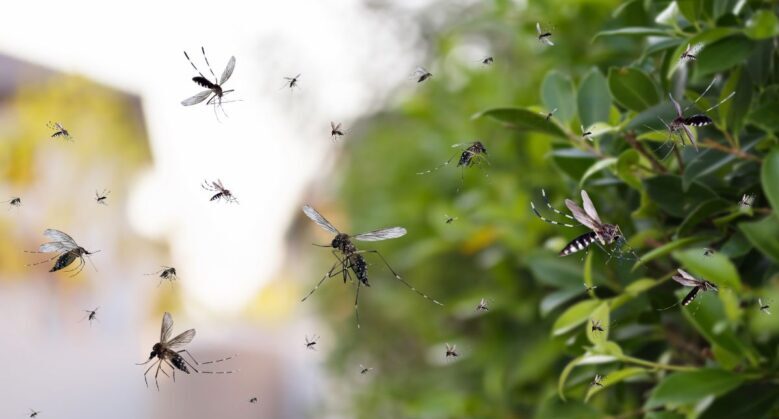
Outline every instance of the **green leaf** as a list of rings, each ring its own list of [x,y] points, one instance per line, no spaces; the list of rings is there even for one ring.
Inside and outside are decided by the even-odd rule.
[[[768,418],[772,411],[779,401],[779,386],[767,383],[749,383],[738,388],[716,399],[702,414],[698,419],[720,419],[743,418],[757,419]]]
[[[689,22],[696,24],[701,13],[702,9],[702,0],[677,0],[677,4],[680,11]]]
[[[610,310],[608,302],[603,302],[591,313],[585,326],[586,335],[589,341],[597,347],[602,347],[607,342],[610,329]],[[599,331],[592,331],[592,322],[600,322],[600,326],[605,330],[603,332]]]
[[[552,331],[552,336],[558,336],[566,333],[587,321],[590,315],[593,311],[601,302],[597,300],[584,300],[573,305],[558,317],[553,326]]]
[[[704,46],[703,52],[709,45],[721,39],[732,35],[738,33],[738,30],[731,28],[718,27],[701,33],[680,44],[673,53],[672,57],[680,57],[686,49],[688,45],[694,45],[701,42]],[[672,66],[671,64],[666,73],[666,78],[670,79],[673,74],[679,66],[681,61],[679,59],[675,59]]]
[[[504,123],[511,128],[526,131],[533,131],[547,134],[561,138],[566,139],[568,138],[563,129],[553,117],[549,122],[539,112],[523,108],[495,108],[484,111],[473,116],[474,119],[484,117],[491,118]]]
[[[589,167],[582,177],[579,183],[579,186],[582,187],[588,178],[600,171],[612,166],[616,165],[618,159],[614,157],[611,157],[596,161],[593,165]]]
[[[680,372],[669,375],[654,388],[645,407],[649,409],[664,406],[694,405],[705,397],[723,394],[737,387],[744,381],[740,375],[719,369],[708,368],[692,372]]]
[[[594,395],[607,388],[627,379],[635,376],[648,374],[649,370],[639,367],[630,367],[610,372],[607,376],[605,376],[601,382],[602,386],[590,386],[585,397],[585,403]]]
[[[602,31],[598,33],[593,37],[593,41],[600,37],[623,36],[635,36],[639,37],[650,36],[669,36],[670,34],[668,31],[651,27],[626,27],[618,29]]]
[[[774,131],[779,131],[779,86],[770,86],[761,95],[757,103],[752,108],[749,113],[748,120],[753,124],[759,127],[765,131],[773,134]]]
[[[728,288],[737,292],[741,290],[741,280],[734,264],[724,255],[719,252],[706,256],[698,249],[690,249],[683,251],[678,251],[673,253],[674,258],[680,262],[693,274],[715,283],[719,288]]]
[[[591,126],[597,122],[607,122],[609,119],[609,112],[611,105],[611,98],[607,80],[595,66],[582,79],[578,90],[577,101],[578,114],[582,125],[591,129]],[[597,134],[593,130],[593,135]]]
[[[634,189],[641,191],[641,180],[635,173],[634,167],[638,165],[641,158],[639,153],[634,149],[627,149],[621,153],[618,159],[616,167],[617,175],[624,182]]]
[[[759,221],[753,222],[745,222],[738,225],[739,229],[743,232],[747,239],[751,243],[762,253],[772,259],[774,263],[779,263],[779,221],[775,214]]]
[[[608,73],[608,85],[613,98],[622,106],[630,110],[640,112],[650,107],[659,101],[658,91],[656,87],[649,76],[641,70],[636,68],[626,67],[621,68],[611,67]]]
[[[574,288],[566,288],[550,293],[543,298],[540,304],[540,313],[542,317],[546,317],[551,312],[560,306],[582,293],[582,289],[578,287]]]
[[[650,251],[641,256],[639,260],[635,264],[632,269],[634,270],[650,261],[663,257],[671,253],[675,250],[697,242],[707,241],[708,239],[704,237],[688,237],[680,239],[674,240]]]
[[[636,297],[645,291],[659,285],[659,281],[649,278],[641,278],[629,284],[625,289],[625,293],[633,297]]]
[[[682,187],[682,180],[680,177],[671,175],[662,175],[649,178],[644,180],[644,185],[652,201],[664,211],[671,215],[681,218],[686,217],[689,212],[702,201],[717,198],[717,195],[710,189],[697,182],[693,182],[686,192]]]
[[[723,130],[730,128],[731,131],[736,132],[740,131],[743,125],[743,121],[745,117],[750,109],[753,88],[750,74],[743,67],[739,67],[736,71],[732,72],[730,76],[720,92],[720,100],[723,100],[734,91],[736,95],[730,100],[724,102],[715,110],[719,116]],[[725,118],[721,117],[725,114]]]
[[[709,218],[714,214],[720,212],[730,204],[728,202],[720,199],[713,199],[702,202],[699,206],[692,210],[679,227],[675,236],[678,237],[682,237],[687,235],[692,232],[694,227],[695,227],[700,223]]]
[[[700,151],[688,162],[682,177],[682,187],[684,191],[688,190],[691,184],[698,179],[706,176],[718,170],[722,167],[735,160],[736,156],[714,149],[705,149]]]
[[[764,193],[771,206],[775,211],[779,210],[779,148],[775,148],[765,157],[761,171],[761,181]]]
[[[573,83],[569,77],[555,70],[548,72],[541,85],[541,95],[542,101],[547,110],[551,112],[553,109],[557,109],[554,116],[566,123],[570,122],[576,111],[575,107],[576,101]]]
[[[775,36],[779,35],[779,20],[774,12],[764,9],[756,12],[749,20],[746,25],[745,34],[749,37],[756,40],[772,38]]]
[[[733,36],[721,40],[709,45],[700,52],[696,61],[697,77],[723,71],[731,68],[744,62],[756,44],[743,36]]]
[[[565,400],[564,391],[566,380],[574,368],[580,365],[599,364],[614,362],[618,360],[616,357],[611,356],[595,355],[587,353],[583,355],[573,359],[565,366],[558,379],[558,393],[561,399]]]

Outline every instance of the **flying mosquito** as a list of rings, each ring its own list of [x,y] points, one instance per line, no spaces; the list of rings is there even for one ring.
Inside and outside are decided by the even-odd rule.
[[[688,44],[686,49],[680,57],[680,62],[684,62],[693,61],[697,60],[697,56],[703,47],[703,43],[697,43],[695,44]]]
[[[97,306],[94,310],[83,310],[83,311],[88,314],[80,321],[87,320],[88,320],[90,324],[90,328],[94,320],[100,321],[97,318],[97,314],[96,316],[97,310],[101,307]]]
[[[606,224],[602,223],[596,210],[586,191],[582,189],[581,194],[584,207],[584,210],[573,201],[568,199],[564,200],[566,205],[573,215],[573,217],[558,210],[552,207],[543,189],[542,190],[542,195],[548,208],[557,214],[576,221],[592,230],[577,237],[570,242],[560,251],[559,255],[564,256],[587,249],[593,244],[598,243],[602,246],[605,247],[624,239],[619,226],[612,224]],[[537,217],[548,223],[573,228],[577,225],[562,223],[542,217],[531,200],[531,208]]]
[[[340,123],[337,124],[332,121],[330,122],[331,130],[331,140],[335,143],[338,139],[338,137],[341,137],[345,135],[344,129],[343,131],[341,127],[343,125]]]
[[[70,276],[74,276],[82,271],[85,264],[85,257],[100,251],[89,252],[75,242],[74,239],[65,233],[54,229],[46,229],[43,234],[54,241],[40,245],[38,251],[27,251],[27,253],[56,253],[56,255],[43,261],[26,265],[33,266],[51,261],[57,259],[54,265],[49,272],[55,272],[67,267],[77,259],[79,259],[79,265],[75,268],[68,270],[67,272],[76,271]]]
[[[220,179],[216,179],[218,180],[210,182],[205,180],[201,187],[206,190],[212,192],[217,192],[208,201],[223,200],[228,203],[238,203],[237,198],[232,194],[230,190],[224,187]]]
[[[29,409],[30,411],[29,417],[32,418],[34,418],[38,416],[41,412],[42,411],[36,411],[33,409]]]
[[[591,318],[591,332],[605,332],[605,330],[602,326],[600,320],[592,320]]]
[[[291,90],[298,86],[299,80],[299,79],[301,75],[300,73],[293,77],[284,77],[285,81],[286,79],[284,86],[281,87],[287,87]]]
[[[373,370],[375,368],[369,367],[364,367],[361,363],[360,365],[360,374],[364,375]]]
[[[161,270],[148,274],[144,275],[159,275],[160,281],[159,279],[158,287],[163,281],[167,281],[172,284],[173,281],[177,280],[177,276],[176,269],[173,267],[165,266],[163,265]]]
[[[739,202],[739,207],[743,209],[746,209],[751,208],[754,203],[756,196],[753,194],[744,194]]]
[[[417,83],[421,83],[427,80],[432,77],[434,75],[424,68],[420,66],[418,66],[415,70],[413,74],[413,77],[417,79]]]
[[[599,287],[597,285],[589,286],[585,283],[584,284],[585,292],[589,293],[591,292],[595,292],[593,291]]]
[[[459,356],[459,355],[456,350],[456,344],[450,346],[447,342],[446,344],[445,343],[446,347],[445,357],[448,358],[452,357],[455,358]]]
[[[705,256],[709,256],[715,253],[716,252],[714,249],[710,248],[704,248],[704,252],[703,255]]]
[[[446,224],[450,224],[455,221],[458,220],[458,217],[452,217],[445,214],[445,222]]]
[[[592,132],[588,128],[586,131],[583,125],[580,125],[582,134],[582,138],[583,138],[591,142],[594,140],[591,138]]]
[[[110,193],[110,190],[104,189],[105,190],[101,193],[97,193],[99,192],[95,191],[95,199],[97,203],[103,205],[107,205],[107,198]]]
[[[558,109],[559,108],[554,108],[551,112],[545,113],[547,112],[540,112],[540,114],[544,116],[546,121],[549,121],[553,115]]]
[[[548,31],[542,30],[541,25],[538,21],[536,24],[537,38],[540,42],[549,46],[553,46],[554,44],[551,40],[552,33]]]
[[[236,371],[205,371],[199,370],[183,357],[182,353],[188,355],[197,366],[217,363],[232,359],[232,356],[212,361],[203,362],[199,363],[186,349],[179,349],[192,341],[196,333],[195,329],[189,329],[182,333],[171,339],[171,335],[173,324],[172,316],[166,311],[163,316],[160,337],[160,341],[154,344],[148,360],[144,362],[135,365],[145,365],[153,361],[152,365],[147,369],[144,375],[145,382],[148,388],[148,383],[147,376],[153,367],[157,366],[154,378],[156,386],[159,392],[158,374],[161,370],[165,376],[169,376],[163,367],[166,365],[171,368],[172,376],[175,383],[175,373],[176,369],[180,370],[187,374],[190,374],[190,369],[196,373],[207,374],[230,374]]]
[[[214,105],[214,112],[218,119],[216,108],[221,109],[223,114],[227,116],[222,105],[227,102],[222,101],[225,95],[234,91],[234,89],[224,90],[222,86],[229,80],[234,70],[236,60],[234,56],[231,56],[221,76],[218,80],[210,65],[203,47],[200,48],[208,68],[214,79],[214,83],[203,75],[190,58],[185,50],[184,55],[199,75],[192,78],[193,82],[202,87],[208,89],[180,102],[184,106],[191,106],[202,102],[208,98],[207,105]]]
[[[490,65],[494,62],[494,58],[491,56],[489,56],[482,59],[481,62],[484,65]]]
[[[460,156],[458,162],[457,167],[462,167],[461,176],[461,187],[464,182],[464,169],[469,167],[476,166],[481,167],[481,162],[483,161],[489,164],[489,160],[487,158],[487,151],[483,143],[477,140],[471,143],[465,143],[455,144],[451,146],[453,148],[466,146],[465,148],[453,154],[448,160],[434,168],[421,172],[417,172],[417,175],[425,175],[435,172],[441,168],[449,165],[454,158],[459,154]]]
[[[672,135],[678,134],[681,140],[683,146],[685,143],[685,136],[689,139],[690,143],[698,150],[697,141],[696,137],[689,127],[698,127],[710,125],[713,121],[706,113],[716,108],[735,95],[735,91],[715,105],[705,110],[704,113],[696,114],[686,118],[684,114],[689,108],[697,103],[710,89],[719,79],[715,78],[698,98],[698,99],[682,111],[681,106],[673,97],[669,92],[669,97],[675,108],[677,116],[668,124],[661,120]]]
[[[316,350],[316,346],[318,342],[319,336],[313,334],[310,340],[308,336],[305,337],[305,344],[307,349],[312,350]]]
[[[715,284],[704,279],[697,279],[687,272],[681,269],[677,269],[678,275],[673,275],[671,278],[682,285],[693,287],[693,289],[685,296],[681,302],[683,306],[689,305],[696,297],[699,291],[707,292],[708,291],[718,292],[718,288]]]
[[[591,380],[590,386],[598,386],[603,387],[602,381],[604,377],[599,374],[596,374],[592,381]]]
[[[770,305],[766,302],[766,303],[763,302],[762,298],[758,298],[758,304],[760,311],[768,315],[771,315],[770,309]]]
[[[359,329],[359,320],[358,303],[360,286],[371,286],[368,282],[368,265],[364,255],[370,253],[378,255],[396,279],[421,296],[439,305],[444,305],[421,292],[400,277],[390,266],[384,257],[376,250],[358,250],[352,242],[352,240],[371,242],[397,238],[406,235],[406,230],[401,227],[393,227],[376,230],[352,236],[340,232],[318,212],[312,206],[306,205],[302,208],[305,215],[326,231],[336,235],[329,245],[320,247],[333,247],[333,253],[337,260],[330,269],[317,284],[302,300],[303,302],[316,291],[326,279],[339,275],[343,276],[344,283],[351,278],[350,268],[357,280],[357,287],[354,306],[357,325]],[[339,266],[340,270],[336,271]]]
[[[476,308],[476,311],[489,311],[489,308],[487,303],[485,299],[483,298],[482,297]]]
[[[2,203],[9,203],[9,209],[12,207],[19,207],[22,205],[20,197],[15,197],[11,199],[6,201],[2,201]]]
[[[51,138],[56,138],[60,137],[68,141],[72,140],[72,137],[67,129],[65,129],[63,125],[59,122],[53,122],[49,121],[46,126],[53,131]]]
[[[257,397],[254,397],[250,398],[249,402],[253,404],[257,404],[258,403],[258,399]]]

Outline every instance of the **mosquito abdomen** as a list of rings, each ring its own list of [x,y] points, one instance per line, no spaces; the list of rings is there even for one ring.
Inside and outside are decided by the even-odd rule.
[[[560,251],[559,256],[565,256],[585,249],[592,245],[597,239],[597,234],[594,232],[590,232],[583,234],[574,239],[568,244]]]
[[[171,363],[178,369],[188,374],[190,373],[186,364],[186,363],[181,355],[176,354],[176,355],[171,358]]]
[[[686,125],[696,126],[696,127],[709,125],[713,123],[713,120],[709,117],[703,114],[698,114],[684,119],[683,123]]]
[[[54,272],[63,269],[69,265],[78,257],[74,251],[69,251],[63,254],[59,257],[54,265],[49,272]]]

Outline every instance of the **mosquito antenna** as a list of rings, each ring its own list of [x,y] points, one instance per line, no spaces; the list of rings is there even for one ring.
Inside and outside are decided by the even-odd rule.
[[[186,51],[184,51],[184,54],[187,59],[192,66],[198,73],[201,77],[206,78],[203,75],[195,65],[192,61],[188,55]]]
[[[695,105],[701,98],[705,96],[707,92],[711,89],[711,87],[719,81],[719,77],[715,77],[710,83],[701,95],[690,105],[684,109],[684,111],[688,110],[691,106]]]
[[[728,100],[734,96],[736,92],[734,91],[725,98],[715,105],[706,110],[705,112],[707,112],[719,106],[723,103]]]
[[[677,302],[670,306],[662,309],[658,309],[655,311],[665,311],[674,307],[680,304],[679,303],[677,300]]]
[[[203,46],[201,46],[201,50],[204,57],[206,63],[212,75],[215,79],[216,83],[214,84],[218,83],[219,80],[218,79],[215,75],[212,69],[208,60]]]

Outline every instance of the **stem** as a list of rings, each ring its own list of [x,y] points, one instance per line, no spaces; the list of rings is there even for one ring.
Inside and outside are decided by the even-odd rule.
[[[641,143],[637,141],[634,133],[630,132],[624,135],[625,140],[629,143],[631,147],[638,151],[643,156],[648,159],[653,169],[657,172],[662,173],[666,173],[667,169],[650,153],[645,149]]]
[[[674,153],[679,165],[679,172],[681,176],[684,172],[684,168],[685,169],[682,157],[680,152],[678,148],[674,144],[673,151]]]
[[[737,148],[728,147],[714,141],[707,139],[700,145],[713,149],[734,155],[739,158],[746,160],[755,161],[762,165],[762,159],[756,156]]]
[[[656,363],[638,358],[630,357],[632,356],[623,355],[618,357],[621,361],[631,363],[638,365],[649,367],[655,369],[661,369],[665,370],[674,371],[689,372],[696,371],[700,368],[690,366],[676,365],[664,364]]]

